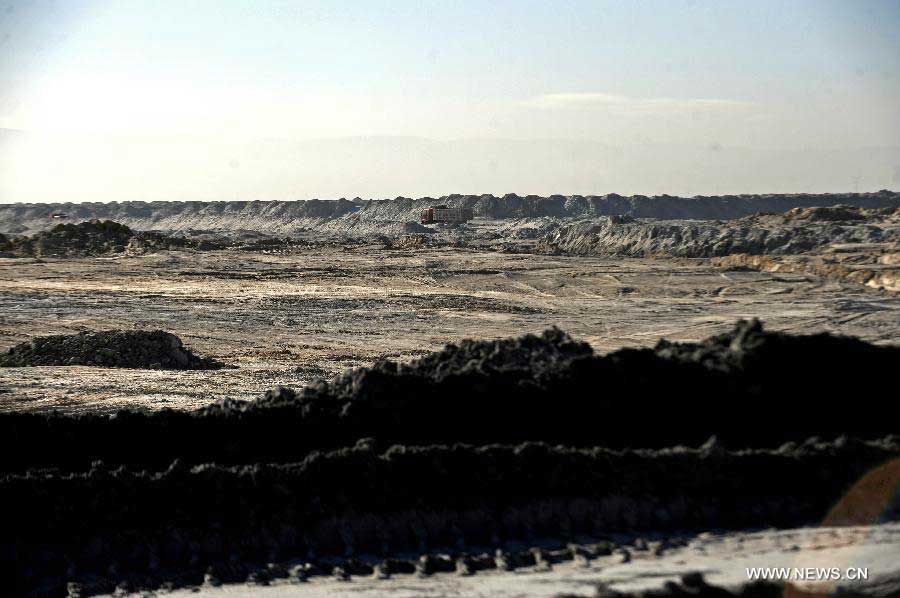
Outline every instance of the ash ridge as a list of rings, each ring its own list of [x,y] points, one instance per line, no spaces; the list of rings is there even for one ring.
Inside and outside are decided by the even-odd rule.
[[[580,449],[537,443],[475,447],[467,445],[393,446],[382,452],[369,440],[336,451],[314,452],[300,462],[227,467],[211,463],[190,467],[178,460],[162,471],[94,463],[88,471],[65,473],[48,469],[0,476],[0,491],[10,512],[16,513],[0,533],[0,557],[13,566],[12,591],[57,594],[68,584],[77,584],[83,594],[113,592],[120,583],[131,590],[202,584],[205,576],[227,581],[261,581],[273,577],[337,571],[372,571],[372,565],[405,555],[422,555],[415,567],[407,560],[406,572],[432,573],[443,552],[463,559],[472,546],[536,545],[548,538],[563,546],[580,538],[620,533],[793,526],[819,521],[858,478],[891,458],[896,476],[900,447],[894,437],[868,442],[844,438],[829,444],[814,439],[773,450],[728,451],[709,443],[698,449],[676,448],[657,451],[618,451],[602,448]],[[879,513],[879,520],[897,520],[899,504],[894,499]],[[833,525],[860,525],[858,512]],[[498,557],[492,565],[507,568],[515,559]],[[288,573],[298,562],[302,570]]]
[[[897,432],[884,399],[886,378],[900,360],[900,347],[873,345],[859,340],[827,334],[799,336],[765,330],[758,321],[740,321],[732,331],[697,343],[660,342],[654,349],[624,349],[601,356],[559,330],[494,341],[468,341],[404,365],[385,360],[300,389],[276,387],[254,402],[224,400],[192,412],[123,410],[111,417],[93,414],[70,416],[33,413],[0,414],[0,462],[7,472],[48,465],[81,469],[94,460],[162,467],[177,457],[187,463],[223,463],[288,462],[304,458],[309,452],[346,446],[367,437],[385,444],[423,445],[462,442],[478,445],[538,441],[563,443],[569,446],[654,447],[701,444],[714,433],[725,446],[770,446],[815,435],[854,435],[869,439]]]
[[[248,231],[272,234],[293,234],[305,230],[314,230],[321,234],[358,237],[390,231],[394,235],[411,233],[407,223],[418,222],[422,210],[439,204],[454,208],[470,208],[479,217],[494,219],[542,218],[594,218],[606,216],[665,219],[733,219],[764,212],[782,213],[791,209],[844,204],[862,208],[900,208],[900,193],[883,190],[875,193],[775,194],[680,197],[668,195],[653,196],[591,195],[553,195],[546,197],[510,193],[503,196],[453,194],[436,198],[355,199],[292,201],[228,201],[212,202],[186,201],[31,204],[0,205],[0,232],[19,234],[32,233],[49,228],[52,213],[63,213],[71,220],[110,219],[138,229],[154,229],[170,232],[188,233],[199,231],[237,234]]]
[[[570,255],[609,255],[633,257],[678,257],[697,258],[725,256],[735,254],[762,255],[792,255],[822,250],[832,244],[867,244],[880,243],[895,246],[900,242],[900,208],[867,209],[845,205],[795,208],[783,214],[759,214],[726,221],[668,220],[640,220],[627,216],[614,216],[566,221],[539,238],[535,248],[540,252]]]

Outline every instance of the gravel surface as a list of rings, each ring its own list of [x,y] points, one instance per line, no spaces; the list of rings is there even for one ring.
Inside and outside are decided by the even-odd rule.
[[[293,247],[268,251],[166,251],[144,256],[64,259],[0,259],[0,350],[42,335],[109,329],[164,330],[175,334],[199,354],[239,368],[205,371],[115,370],[81,366],[0,369],[0,410],[113,411],[124,406],[197,408],[219,398],[254,399],[275,385],[300,386],[321,375],[332,376],[351,366],[368,365],[382,357],[405,361],[466,338],[502,338],[557,326],[602,352],[628,347],[652,346],[660,338],[695,341],[727,330],[740,318],[763,317],[768,329],[798,333],[835,332],[882,344],[900,343],[900,299],[894,294],[800,273],[766,273],[728,269],[697,260],[545,256],[445,248],[390,251],[374,245]]]

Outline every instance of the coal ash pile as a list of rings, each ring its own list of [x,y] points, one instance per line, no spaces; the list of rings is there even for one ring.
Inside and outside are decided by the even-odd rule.
[[[0,367],[62,366],[71,365],[81,365],[119,368],[195,370],[218,369],[224,366],[218,361],[197,356],[175,335],[161,330],[145,331],[109,330],[111,331],[85,332],[69,335],[55,335],[38,337],[9,348],[5,353],[0,354]]]
[[[885,391],[890,373],[900,358],[900,347],[873,345],[856,339],[825,334],[798,336],[764,330],[759,322],[743,321],[731,331],[699,343],[660,342],[654,349],[624,349],[601,356],[559,330],[498,341],[466,341],[404,365],[386,360],[298,390],[277,387],[255,402],[226,400],[193,412],[159,411],[122,411],[114,415],[0,414],[0,461],[7,472],[46,465],[85,468],[93,461],[163,467],[176,458],[192,464],[210,462],[229,464],[296,461],[315,450],[351,445],[360,438],[371,437],[384,444],[557,442],[572,446],[640,447],[655,448],[681,444],[697,446],[714,434],[728,447],[766,447],[815,435],[834,438],[842,433],[869,439],[897,432]]]
[[[46,231],[38,232],[31,236],[12,238],[0,236],[0,250],[16,257],[74,257],[114,255],[123,253],[140,254],[169,249],[193,248],[206,250],[220,248],[223,244],[210,241],[196,241],[149,231],[135,231],[127,226],[111,220],[101,220],[94,219],[79,223],[66,223],[57,225]]]
[[[896,497],[884,496],[877,509],[850,509],[842,520],[831,507],[861,479],[876,473],[877,488],[900,476],[900,442],[883,391],[900,349],[827,334],[800,336],[766,331],[758,321],[741,321],[729,332],[698,343],[661,342],[653,349],[625,349],[602,356],[559,330],[494,341],[464,341],[404,365],[386,360],[298,390],[278,387],[254,402],[224,401],[193,412],[122,411],[114,415],[0,414],[0,494],[15,517],[0,531],[0,561],[12,564],[9,587],[13,593],[60,593],[68,586],[84,594],[202,584],[205,578],[236,582],[335,571],[373,571],[380,561],[412,573],[428,563],[474,565],[464,555],[473,547],[537,546],[617,533],[667,533],[812,524],[829,515],[832,526],[900,519]]]

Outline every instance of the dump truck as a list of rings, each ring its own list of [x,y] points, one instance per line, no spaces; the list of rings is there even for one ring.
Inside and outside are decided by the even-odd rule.
[[[448,223],[462,223],[472,219],[475,214],[471,208],[450,208],[444,205],[429,207],[421,212],[421,224]]]

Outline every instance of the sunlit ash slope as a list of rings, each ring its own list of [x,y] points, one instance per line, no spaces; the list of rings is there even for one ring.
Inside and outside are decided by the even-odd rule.
[[[559,218],[622,215],[640,218],[678,219],[724,219],[737,218],[761,212],[783,212],[798,207],[845,205],[868,208],[900,207],[900,194],[888,190],[875,193],[847,194],[787,194],[679,197],[666,195],[649,197],[610,194],[601,196],[557,195],[545,197],[508,194],[501,197],[490,195],[451,195],[438,198],[425,197],[417,199],[399,197],[391,200],[281,201],[187,202],[139,202],[20,204],[0,205],[0,232],[8,234],[31,234],[59,223],[54,214],[70,221],[109,219],[139,230],[159,230],[169,232],[204,231],[222,233],[246,231],[282,235],[298,234],[306,231],[356,237],[374,233],[387,234],[413,231],[407,223],[418,221],[422,209],[438,204],[472,208],[476,216],[494,219],[511,219],[546,216]]]

